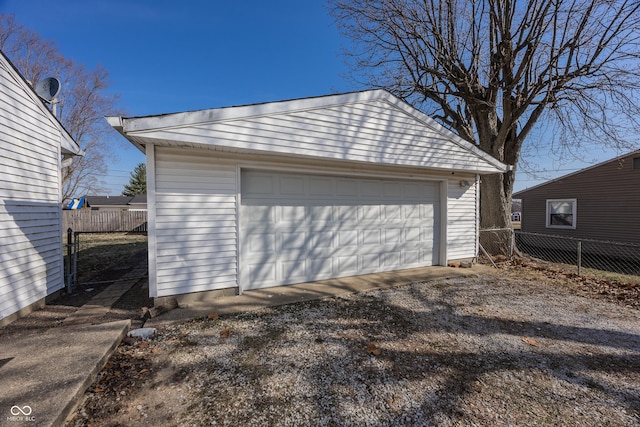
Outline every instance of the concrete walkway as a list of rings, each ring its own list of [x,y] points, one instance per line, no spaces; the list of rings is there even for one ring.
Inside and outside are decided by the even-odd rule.
[[[126,320],[98,325],[81,325],[53,328],[41,333],[15,338],[8,342],[4,342],[0,348],[0,426],[20,425],[49,426],[61,426],[67,418],[77,407],[81,401],[84,393],[94,380],[129,329],[130,321]]]
[[[108,312],[113,304],[146,274],[146,264],[141,264],[101,292],[58,324],[53,322],[48,326],[17,334],[13,333],[3,337],[0,347],[0,426],[26,425],[41,426],[61,426],[81,402],[86,389],[90,386],[129,330],[132,320],[127,320],[98,324],[99,318]]]

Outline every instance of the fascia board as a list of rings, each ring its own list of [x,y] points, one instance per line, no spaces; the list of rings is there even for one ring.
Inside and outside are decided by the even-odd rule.
[[[143,153],[145,153],[145,146],[136,140],[138,139],[125,134],[123,122],[124,118],[117,116],[106,116],[105,119],[108,123],[111,126],[124,137],[128,140],[137,148]]]

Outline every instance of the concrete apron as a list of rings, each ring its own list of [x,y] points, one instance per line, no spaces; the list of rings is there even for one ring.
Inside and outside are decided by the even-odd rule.
[[[477,274],[476,268],[458,268],[434,266],[435,267],[424,267],[326,280],[254,290],[245,291],[242,295],[225,296],[180,304],[180,308],[165,313],[155,318],[150,319],[145,323],[145,327],[156,327],[174,324],[215,313],[221,315],[238,313],[257,310],[268,307],[326,298],[378,289],[383,289],[423,282],[430,282],[449,278],[469,276]]]

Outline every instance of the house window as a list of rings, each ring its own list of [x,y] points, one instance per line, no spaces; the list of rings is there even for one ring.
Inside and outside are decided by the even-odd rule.
[[[640,170],[640,157],[635,157],[637,158],[633,158],[633,169]]]
[[[552,200],[547,200],[546,213],[546,228],[565,228],[576,229],[576,223],[577,199],[554,199]]]

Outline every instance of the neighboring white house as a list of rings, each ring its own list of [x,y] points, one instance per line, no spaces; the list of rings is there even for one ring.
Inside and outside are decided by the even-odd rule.
[[[46,297],[64,287],[63,250],[62,246],[61,177],[62,160],[68,157],[83,154],[78,145],[43,103],[9,60],[0,51],[0,171],[0,285],[0,325],[9,322],[37,305],[43,304]]]
[[[150,293],[153,298],[230,288],[237,291],[421,266],[446,265],[449,260],[474,258],[477,254],[479,175],[506,172],[508,167],[436,123],[432,119],[385,90],[368,91],[270,103],[135,118],[107,117],[110,124],[146,154],[149,228]]]

